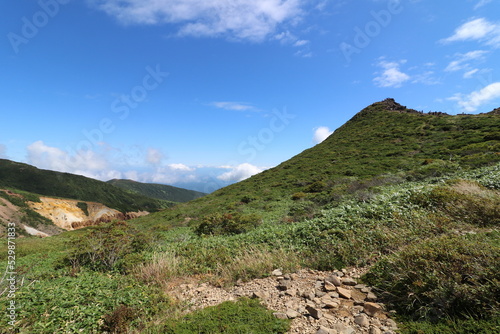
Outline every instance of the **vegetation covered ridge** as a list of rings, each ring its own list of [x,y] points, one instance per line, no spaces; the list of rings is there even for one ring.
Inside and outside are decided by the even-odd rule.
[[[5,159],[0,159],[0,187],[11,188],[33,193],[38,195],[58,197],[100,203],[124,213],[134,211],[148,211],[153,212],[173,205],[172,202],[155,199],[138,194],[129,193],[108,183],[89,178],[83,176],[40,169],[27,164],[12,161]]]
[[[191,200],[205,196],[207,194],[200,192],[181,188],[163,184],[143,183],[131,180],[119,179],[114,179],[106,182],[108,183],[125,190],[131,193],[138,194],[153,198],[175,202],[187,202]]]

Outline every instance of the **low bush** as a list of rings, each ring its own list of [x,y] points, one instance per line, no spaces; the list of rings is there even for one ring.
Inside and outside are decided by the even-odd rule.
[[[255,214],[227,213],[213,213],[215,214],[208,215],[202,218],[202,223],[195,228],[195,233],[200,236],[207,235],[231,235],[244,233],[258,226],[262,223],[262,219],[259,215]]]
[[[68,242],[70,250],[69,254],[65,260],[66,263],[70,264],[73,268],[86,267],[92,270],[101,271],[123,270],[131,268],[124,261],[127,257],[130,261],[134,258],[130,254],[137,253],[145,249],[149,241],[146,236],[131,226],[124,222],[113,222],[91,227],[85,234]]]
[[[195,312],[178,319],[169,320],[166,324],[158,327],[153,333],[177,334],[208,333],[214,333],[239,334],[243,333],[264,334],[274,333],[276,334],[285,333],[289,330],[290,324],[289,320],[278,319],[257,300],[243,298],[236,302],[225,302],[215,306],[206,308]]]
[[[378,262],[363,279],[383,292],[385,300],[402,315],[414,320],[426,320],[435,321],[445,319],[446,317],[484,319],[490,318],[500,313],[500,253],[500,233],[495,232],[466,236],[443,236],[412,245],[401,251]]]

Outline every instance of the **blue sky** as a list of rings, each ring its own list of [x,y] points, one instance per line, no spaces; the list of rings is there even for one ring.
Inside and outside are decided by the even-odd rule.
[[[209,192],[274,166],[319,142],[369,104],[390,97],[409,107],[425,111],[443,111],[451,114],[487,112],[500,106],[500,0],[433,1],[429,0],[362,0],[354,1],[290,0],[30,0],[4,1],[0,4],[0,111],[0,157],[28,163],[43,168],[80,174],[99,179],[128,178],[144,182],[166,183]]]

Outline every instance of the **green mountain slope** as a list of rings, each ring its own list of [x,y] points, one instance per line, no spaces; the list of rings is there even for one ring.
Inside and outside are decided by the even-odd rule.
[[[142,195],[132,194],[105,182],[100,181],[82,176],[39,169],[33,166],[4,159],[0,159],[0,187],[4,187],[17,189],[46,196],[60,197],[85,201],[89,201],[98,202],[122,212],[138,211],[142,210],[151,211],[155,211],[172,205],[173,203],[150,198]]]
[[[114,179],[106,182],[112,185],[126,190],[129,192],[142,195],[153,198],[175,202],[187,202],[205,195],[205,193],[176,187],[168,185],[136,182],[132,180]]]
[[[307,214],[324,205],[336,201],[345,194],[356,193],[377,184],[421,179],[431,176],[437,176],[458,170],[490,165],[500,161],[500,115],[497,110],[486,114],[472,115],[449,115],[439,112],[426,114],[401,106],[391,98],[371,105],[358,113],[323,142],[272,168],[241,182],[228,186],[200,199],[189,205],[185,205],[145,218],[144,224],[179,224],[187,218],[196,218],[210,213],[223,211],[259,212],[270,219],[285,219],[296,214],[294,207],[298,206],[297,199],[307,200],[310,207],[296,209]]]
[[[378,298],[390,310],[402,333],[498,333],[500,329],[500,168],[499,135],[500,115],[497,111],[480,115],[422,114],[387,100],[372,105],[355,116],[325,141],[272,169],[198,199],[137,219],[68,232],[49,238],[18,238],[16,247],[18,267],[26,271],[23,277],[25,284],[17,291],[16,300],[21,305],[18,326],[21,332],[108,332],[111,325],[140,333],[163,333],[169,325],[185,322],[185,317],[178,318],[192,307],[191,303],[173,303],[168,293],[175,286],[185,282],[209,282],[218,286],[235,284],[267,276],[278,267],[287,275],[299,269],[330,270],[354,267],[357,273],[368,271],[357,283],[369,284]],[[220,328],[225,329],[239,318],[241,311],[229,320],[219,308],[211,318],[220,320]],[[0,239],[0,266],[7,267],[7,238]],[[208,319],[205,312],[189,323],[199,329]],[[246,323],[258,322],[258,316],[245,311]],[[2,317],[0,327],[6,327],[8,317]],[[8,303],[5,293],[0,299],[0,303]]]

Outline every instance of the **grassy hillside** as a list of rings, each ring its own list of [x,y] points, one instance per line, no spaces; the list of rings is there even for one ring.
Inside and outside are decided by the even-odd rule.
[[[16,298],[20,306],[18,327],[21,332],[53,333],[60,332],[107,332],[164,333],[175,326],[186,333],[203,327],[209,317],[211,328],[229,328],[240,320],[247,325],[261,324],[281,334],[286,326],[245,301],[184,315],[189,307],[164,294],[169,287],[190,278],[223,286],[268,275],[276,267],[290,273],[300,267],[322,270],[340,269],[346,267],[365,267],[369,272],[360,279],[374,287],[374,291],[396,314],[402,333],[500,333],[500,139],[498,135],[500,116],[497,112],[479,115],[420,114],[387,100],[366,108],[323,142],[275,168],[191,202],[125,223],[115,223],[62,234],[48,239],[23,238],[17,241],[17,266],[24,279]],[[6,265],[7,243],[2,240],[4,247],[0,251],[0,267]],[[0,329],[5,327],[6,317],[0,319]],[[259,332],[253,326],[243,332]],[[0,303],[8,302],[5,296],[0,296]]]
[[[356,193],[362,197],[367,195],[365,190],[375,185],[419,180],[428,177],[444,175],[450,172],[490,165],[500,161],[500,114],[494,111],[488,114],[451,116],[441,113],[424,114],[397,104],[394,100],[388,99],[369,106],[357,114],[322,143],[307,150],[274,168],[265,171],[248,179],[221,189],[205,197],[195,200],[192,205],[184,205],[144,218],[141,223],[147,225],[181,224],[185,221],[216,212],[230,212],[259,213],[270,220],[295,219],[304,216],[312,217],[323,205],[338,201],[344,196]]]
[[[141,195],[129,193],[110,184],[82,176],[71,174],[39,169],[33,166],[4,159],[0,159],[0,187],[12,188],[41,195],[67,198],[88,201],[98,202],[122,212],[136,211],[140,210],[155,211],[172,205],[172,203],[151,198]]]
[[[106,182],[120,188],[124,189],[132,193],[138,194],[153,198],[175,202],[186,202],[202,197],[207,194],[201,192],[189,190],[168,185],[146,183],[142,183],[130,180],[122,180],[114,179]]]

